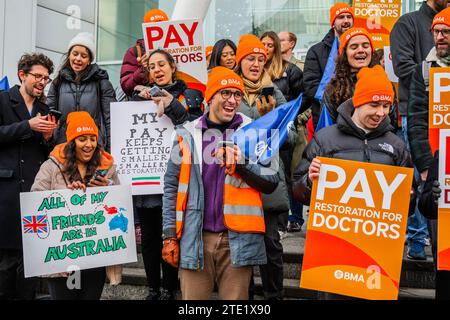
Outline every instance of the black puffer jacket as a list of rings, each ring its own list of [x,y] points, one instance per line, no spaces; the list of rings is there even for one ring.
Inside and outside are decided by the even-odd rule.
[[[321,129],[313,138],[308,145],[303,155],[303,159],[294,174],[293,192],[294,198],[306,205],[310,204],[311,188],[312,184],[308,177],[308,169],[313,159],[318,156],[341,159],[405,167],[412,167],[410,156],[402,139],[391,132],[392,129],[387,118],[383,121],[377,129],[367,134],[355,125],[351,118],[354,108],[352,101],[349,99],[340,106],[338,110],[339,114],[336,125]]]
[[[187,121],[192,121],[203,115],[203,104],[204,98],[201,91],[188,88],[183,80],[177,80],[172,84],[162,87],[161,87],[171,94],[174,98],[170,105],[165,108],[165,113],[172,121],[175,126],[183,123]],[[133,101],[145,101],[145,99],[139,96],[139,92],[135,91],[131,99]],[[179,99],[181,95],[183,99]]]
[[[300,93],[304,91],[303,86],[303,73],[300,68],[293,64],[289,62],[282,78],[272,81],[281,91],[285,97],[286,101],[290,101],[296,99],[300,94]]]
[[[334,29],[330,29],[330,30],[320,43],[316,44],[309,49],[305,61],[305,65],[303,73],[303,84],[306,96],[311,103],[313,120],[314,127],[315,129],[320,115],[320,102],[314,98],[315,95],[321,81],[335,37]]]
[[[201,92],[194,89],[189,89],[183,80],[178,80],[173,83],[162,88],[169,92],[174,98],[171,104],[165,108],[165,115],[167,115],[175,126],[182,124],[187,121],[192,121],[203,115],[202,105],[204,100]],[[162,206],[162,195],[136,195],[138,196],[133,196],[134,204],[137,208],[152,208]],[[144,98],[140,97],[138,91],[134,91],[131,100],[134,101],[146,101]],[[181,95],[185,99],[179,99]]]
[[[109,80],[108,72],[102,69],[96,64],[91,64],[86,74],[81,80],[78,85],[75,81],[75,74],[69,67],[60,71],[60,77],[53,82],[49,90],[47,98],[47,104],[51,110],[54,109],[59,110],[62,114],[59,128],[55,131],[54,135],[57,145],[66,141],[66,120],[69,113],[75,111],[86,111],[91,115],[99,129],[99,143],[104,146],[105,150],[110,151],[110,103],[116,101],[114,88]]]

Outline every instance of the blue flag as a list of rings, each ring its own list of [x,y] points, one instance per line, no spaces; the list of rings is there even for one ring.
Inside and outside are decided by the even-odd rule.
[[[336,36],[334,40],[330,54],[328,58],[324,73],[321,80],[318,88],[315,95],[315,99],[316,99],[320,102],[322,102],[323,96],[327,85],[332,78],[334,74],[335,70],[335,65],[336,59],[338,55],[339,49],[339,37]]]
[[[1,81],[0,79],[0,91],[8,91],[10,89],[8,79],[6,75]]]
[[[298,113],[302,102],[302,93],[298,98],[280,106],[234,133],[232,137],[233,142],[240,148],[244,157],[253,163],[258,162],[264,164],[268,164],[272,157],[277,154],[279,149],[287,138],[289,129],[291,128]]]
[[[329,113],[328,108],[324,105],[323,104],[321,113],[316,127],[315,132],[317,132],[323,128],[330,126],[334,124],[332,119]]]

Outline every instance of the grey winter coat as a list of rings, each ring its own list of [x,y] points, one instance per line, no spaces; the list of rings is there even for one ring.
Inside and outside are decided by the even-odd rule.
[[[75,111],[86,111],[91,115],[99,129],[99,143],[104,147],[106,151],[110,151],[110,103],[116,101],[114,88],[109,80],[108,71],[99,68],[97,64],[91,64],[87,73],[81,80],[80,84],[75,83],[75,74],[68,68],[61,70],[58,78],[51,85],[47,98],[47,103],[50,109],[56,109],[63,113],[59,128],[55,131],[54,135],[57,145],[66,141],[66,120],[69,113]]]

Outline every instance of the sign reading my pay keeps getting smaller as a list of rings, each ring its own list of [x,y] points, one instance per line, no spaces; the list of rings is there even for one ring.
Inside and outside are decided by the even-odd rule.
[[[394,300],[398,298],[399,285],[404,245],[404,237],[408,213],[413,174],[414,169],[326,158],[319,158],[321,162],[320,177],[314,180],[313,185],[302,269],[300,286],[304,288],[368,299],[387,299]]]
[[[131,186],[118,186],[91,188],[87,188],[86,192],[67,190],[56,190],[24,193],[20,193],[21,209],[21,220],[24,258],[25,277],[39,276],[133,262],[137,261],[134,226]]]

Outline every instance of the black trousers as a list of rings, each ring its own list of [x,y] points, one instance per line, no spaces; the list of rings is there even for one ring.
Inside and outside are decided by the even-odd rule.
[[[89,269],[80,271],[80,284],[79,288],[69,289],[68,284],[68,278],[64,277],[52,278],[48,278],[48,288],[52,300],[100,300],[106,278],[106,270],[105,266],[100,268]]]
[[[38,281],[36,277],[30,278],[24,278],[23,254],[22,250],[6,249],[0,249],[0,300],[31,300],[35,298]]]
[[[156,207],[154,208],[137,208],[138,215],[140,220],[141,230],[142,252],[145,270],[149,287],[157,290],[161,287],[170,291],[178,290],[178,269],[171,266],[162,260],[162,207]],[[161,265],[162,267],[162,282],[161,279]]]
[[[284,294],[283,285],[283,249],[278,231],[278,216],[283,213],[271,211],[265,211],[264,214],[266,230],[264,239],[265,243],[267,259],[267,264],[259,266],[265,299],[282,299]]]

